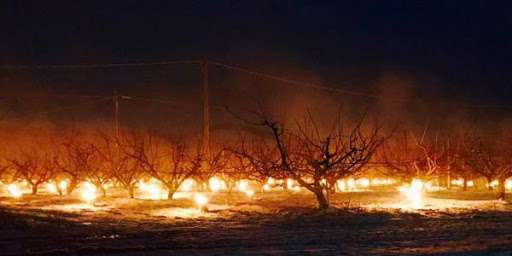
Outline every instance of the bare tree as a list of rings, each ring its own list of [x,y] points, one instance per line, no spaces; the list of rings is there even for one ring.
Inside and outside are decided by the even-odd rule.
[[[393,137],[386,141],[379,150],[378,159],[382,162],[384,175],[398,177],[403,182],[409,183],[417,174],[417,170],[414,165],[414,161],[420,157],[418,153],[416,145],[413,144],[410,136],[406,130],[395,133]]]
[[[110,177],[114,177],[128,193],[130,198],[134,198],[134,190],[138,180],[142,173],[142,169],[139,162],[134,158],[127,155],[124,151],[120,149],[120,144],[126,142],[122,141],[117,141],[104,134],[100,134],[101,143],[97,149],[106,170]]]
[[[10,161],[14,169],[16,169],[17,175],[27,181],[31,188],[33,195],[37,194],[39,186],[44,183],[48,182],[56,173],[56,169],[52,163],[53,161],[52,156],[45,152],[42,153],[34,150],[33,151],[24,153],[16,157],[11,158]]]
[[[487,178],[489,190],[492,190],[491,182],[495,179],[498,179],[499,183],[498,192],[498,199],[505,199],[505,185],[506,179],[512,176],[512,161],[510,144],[508,140],[505,140],[501,143],[495,143],[494,147],[487,145],[482,137],[475,135],[472,139],[471,147],[472,157],[469,158],[467,162],[473,169],[477,173]],[[500,147],[496,144],[501,144],[501,149]]]
[[[75,139],[70,139],[69,141],[62,144],[63,148],[60,153],[58,157],[54,158],[55,163],[60,172],[64,174],[69,178],[69,182],[66,188],[66,194],[70,195],[78,185],[82,181],[84,180],[84,173],[82,172],[83,168],[83,164],[76,152],[76,144]]]
[[[236,151],[252,163],[255,169],[271,177],[280,178],[289,177],[297,181],[299,185],[314,193],[318,202],[320,209],[326,209],[329,205],[328,197],[324,194],[326,187],[322,180],[327,180],[331,181],[356,174],[367,164],[377,149],[389,137],[380,135],[381,127],[375,126],[365,131],[362,124],[364,117],[351,128],[346,131],[343,128],[339,117],[327,132],[321,132],[309,111],[308,116],[302,121],[295,121],[296,128],[294,131],[285,129],[281,123],[271,120],[265,115],[260,115],[262,121],[252,124],[265,127],[269,130],[273,139],[270,145],[268,141],[263,141],[253,144],[250,150],[242,148]]]
[[[262,181],[266,178],[260,178],[264,177],[255,172],[253,166],[248,159],[239,154],[234,154],[230,151],[226,151],[226,164],[224,170],[221,174],[221,178],[226,185],[229,194],[235,188],[238,181],[245,179]]]
[[[168,199],[170,200],[174,194],[185,180],[197,173],[201,165],[202,159],[199,148],[195,154],[191,153],[185,144],[182,140],[178,140],[172,144],[166,143],[161,139],[149,134],[139,133],[134,132],[127,140],[128,143],[123,147],[125,152],[139,162],[143,170],[151,176],[163,183],[168,188]]]
[[[78,184],[83,181],[90,181],[97,189],[101,191],[104,197],[106,193],[105,185],[112,179],[113,174],[101,157],[94,142],[87,139],[80,141],[76,138],[72,138],[67,142],[63,144],[66,150],[66,154],[55,161],[60,170],[68,175],[70,179],[70,182],[67,193],[71,194]]]
[[[210,192],[209,180],[216,175],[220,174],[226,166],[227,162],[226,153],[224,149],[221,149],[208,156],[205,156],[200,168],[193,176],[203,187],[203,188]]]

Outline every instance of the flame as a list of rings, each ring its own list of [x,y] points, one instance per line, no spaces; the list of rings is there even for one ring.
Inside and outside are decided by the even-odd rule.
[[[248,185],[247,181],[243,180],[242,180],[238,182],[238,190],[242,192],[245,192],[247,189]]]
[[[399,191],[404,192],[406,196],[412,205],[413,208],[420,208],[422,204],[422,191],[424,184],[421,180],[417,179],[413,179],[409,187],[407,188],[402,187],[398,188]]]
[[[153,199],[158,199],[161,191],[159,186],[155,184],[151,184],[146,187],[147,192],[150,194],[150,198]]]
[[[338,189],[341,191],[346,191],[346,185],[344,181],[342,180],[338,180],[337,183]]]
[[[355,183],[354,179],[349,179],[347,183],[348,188],[351,190],[353,190],[355,186]]]
[[[59,188],[63,191],[65,191],[66,190],[68,186],[68,182],[64,181],[61,181],[59,184]]]
[[[462,179],[458,179],[456,180],[452,180],[451,183],[452,185],[456,185],[460,186],[464,184],[464,181]]]
[[[286,182],[286,185],[288,189],[292,189],[294,184],[294,181],[292,179],[288,178]]]
[[[505,188],[509,190],[511,190],[512,188],[512,181],[507,181],[505,184]]]
[[[248,190],[247,189],[246,194],[249,198],[252,198],[253,197],[255,192],[252,190]]]
[[[14,198],[18,198],[22,196],[22,192],[21,191],[16,184],[11,184],[8,186],[8,190],[12,197]]]
[[[266,191],[270,190],[270,186],[268,184],[264,184],[266,185],[263,185],[263,190]]]
[[[46,187],[49,193],[53,193],[54,194],[58,193],[57,188],[58,187],[54,184],[52,183],[48,183],[47,182]]]
[[[209,182],[210,188],[212,192],[216,192],[220,191],[222,186],[222,182],[219,178],[215,177],[211,178],[210,178]]]
[[[192,179],[186,179],[182,184],[180,188],[183,191],[189,191],[191,190],[194,185],[195,187],[195,181]]]
[[[487,187],[491,186],[489,187],[495,187],[499,185],[499,181],[497,180],[492,181],[491,183],[486,185]]]
[[[366,178],[364,178],[360,180],[360,185],[363,187],[369,187],[370,183],[370,181]]]
[[[86,182],[85,181],[83,190],[81,192],[81,198],[88,203],[90,203],[94,201],[98,196],[97,193],[95,186],[89,182]]]
[[[166,196],[163,194],[163,190],[160,184],[161,184],[158,180],[154,179],[150,179],[148,182],[140,181],[139,182],[139,188],[140,190],[143,194],[142,198],[155,200],[158,199],[163,198]]]
[[[202,209],[208,202],[209,201],[207,197],[203,195],[199,194],[198,194],[194,196],[194,199],[199,208]]]

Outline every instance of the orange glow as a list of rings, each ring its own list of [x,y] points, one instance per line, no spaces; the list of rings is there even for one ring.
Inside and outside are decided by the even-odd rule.
[[[248,182],[244,180],[242,180],[238,182],[238,190],[241,192],[245,192],[247,190],[248,186]]]
[[[214,178],[210,178],[209,183],[210,188],[212,192],[217,192],[221,190],[223,182],[218,178],[216,177],[212,177]]]
[[[208,199],[206,196],[199,194],[198,194],[194,196],[194,199],[196,203],[197,204],[199,209],[203,209],[201,208],[205,207],[209,200]]]
[[[81,197],[85,202],[90,203],[92,202],[98,197],[96,189],[94,185],[89,182],[85,182],[84,185],[84,187],[81,192]]]
[[[16,184],[11,184],[8,186],[8,190],[10,194],[13,198],[18,198],[22,196],[22,192],[21,191]]]
[[[417,179],[413,179],[409,187],[402,187],[398,188],[399,191],[405,193],[405,195],[412,206],[412,208],[420,208],[422,204],[422,200],[423,194],[422,196],[422,191],[424,184],[421,180]]]

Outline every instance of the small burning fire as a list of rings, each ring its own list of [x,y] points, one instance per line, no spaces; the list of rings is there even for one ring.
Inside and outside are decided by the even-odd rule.
[[[399,191],[405,193],[406,196],[412,205],[413,208],[420,208],[422,204],[422,191],[424,184],[421,180],[417,179],[413,179],[409,187],[402,187],[398,188]]]
[[[160,182],[154,179],[151,179],[147,182],[146,182],[142,180],[139,181],[139,188],[142,193],[142,198],[155,200],[165,198],[165,196],[161,187]]]
[[[248,190],[245,192],[248,197],[251,198],[253,197],[255,192],[252,190]]]
[[[207,211],[207,205],[208,201],[209,201],[207,197],[201,194],[196,194],[194,197],[194,199],[199,209],[203,211]]]
[[[223,183],[219,178],[215,177],[211,178],[210,177],[209,184],[210,188],[212,192],[216,192],[220,191],[222,187],[222,183]]]
[[[238,190],[241,192],[245,192],[247,190],[248,186],[248,182],[244,180],[242,180],[238,182]]]
[[[10,194],[13,198],[18,198],[22,196],[22,192],[21,191],[16,184],[11,184],[8,186],[8,190]]]
[[[68,182],[67,182],[63,180],[63,181],[60,182],[58,186],[59,186],[59,187],[62,191],[66,191],[68,186]]]
[[[94,201],[98,196],[97,197],[97,192],[95,186],[89,182],[86,182],[85,181],[83,190],[81,192],[81,197],[85,202],[90,203]]]
[[[195,181],[192,179],[186,179],[183,183],[180,188],[183,191],[188,191],[192,190],[192,187],[195,186]]]
[[[51,183],[47,183],[46,186],[47,191],[52,194],[57,194],[58,192],[57,186],[55,184]]]

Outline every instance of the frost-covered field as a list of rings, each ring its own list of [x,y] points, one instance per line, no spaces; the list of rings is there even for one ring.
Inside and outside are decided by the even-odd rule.
[[[0,198],[0,254],[42,253],[55,254],[91,254],[162,255],[230,255],[237,254],[262,255],[274,255],[401,254],[455,253],[481,255],[492,253],[508,255],[512,250],[512,206],[508,202],[492,200],[492,194],[484,193],[437,192],[429,194],[419,209],[411,209],[405,199],[397,192],[359,192],[335,194],[331,200],[332,209],[320,212],[314,209],[315,201],[312,195],[282,191],[267,193],[256,193],[251,200],[244,194],[234,193],[230,196],[224,193],[210,194],[209,212],[197,211],[192,194],[182,193],[174,201],[160,200],[126,199],[119,197],[100,198],[92,205],[70,197],[44,196],[24,196],[20,199]]]

